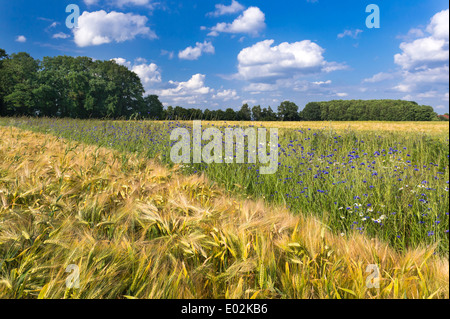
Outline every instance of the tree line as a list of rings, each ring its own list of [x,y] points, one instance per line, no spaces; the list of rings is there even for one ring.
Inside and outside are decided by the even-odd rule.
[[[33,59],[28,53],[22,52],[8,56],[5,51],[0,48],[0,116],[40,116],[82,118],[129,118],[137,114],[146,114],[158,118],[162,115],[163,107],[157,96],[151,95],[144,97],[144,89],[140,79],[137,75],[126,67],[119,65],[113,61],[100,61],[85,57],[58,56],[54,57],[44,57],[42,61]]]
[[[432,106],[420,105],[413,101],[395,100],[337,100],[326,102],[313,102],[306,105],[301,115],[302,119],[306,121],[432,121],[439,119]]]
[[[170,106],[164,108],[157,95],[144,95],[145,91],[139,77],[125,66],[119,65],[114,61],[101,61],[86,57],[74,57],[66,56],[44,57],[42,61],[33,59],[28,53],[22,52],[9,55],[0,48],[0,116],[35,116],[85,118],[143,118],[161,120],[214,120],[237,121],[365,121],[373,120],[396,121],[430,121],[439,119],[431,106],[419,105],[415,102],[399,100],[341,100],[326,102],[310,102],[301,112],[295,103],[288,101],[282,102],[275,111],[271,107],[263,108],[259,105],[251,107],[245,103],[238,112],[230,108],[223,110],[216,110],[175,107]]]

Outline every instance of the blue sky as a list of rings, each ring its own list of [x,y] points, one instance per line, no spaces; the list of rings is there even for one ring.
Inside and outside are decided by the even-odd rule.
[[[439,0],[420,1],[380,0],[363,1],[301,0],[256,1],[242,0],[212,0],[190,1],[155,0],[45,0],[33,2],[22,0],[9,1],[0,0],[0,47],[11,53],[25,51],[37,59],[57,55],[86,56],[104,60],[114,59],[137,73],[141,78],[147,93],[159,95],[165,105],[216,109],[229,107],[238,110],[243,103],[275,108],[284,100],[292,100],[302,109],[307,102],[339,99],[405,99],[432,106],[441,114],[449,111],[449,53],[448,2]],[[380,29],[366,27],[366,6],[373,3],[380,7]],[[81,11],[77,30],[66,27],[66,7],[69,3],[78,5]]]

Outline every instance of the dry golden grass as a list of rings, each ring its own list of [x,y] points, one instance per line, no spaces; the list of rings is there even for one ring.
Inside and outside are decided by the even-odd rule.
[[[262,126],[268,128],[272,127],[276,128],[299,129],[320,129],[331,130],[341,132],[348,130],[354,131],[401,132],[419,132],[434,135],[447,133],[448,135],[450,129],[449,122],[395,122],[369,121],[335,122],[270,122],[232,122],[218,121],[214,122],[208,121],[204,121],[205,125],[215,124],[217,126],[239,125],[244,126],[248,126],[253,125],[257,127]]]
[[[295,217],[287,210],[267,206],[262,202],[235,200],[204,177],[187,177],[162,167],[147,159],[12,128],[0,128],[0,298],[333,298],[449,298],[449,267],[447,259],[433,255],[433,247],[424,247],[399,254],[386,245],[357,234],[345,238],[333,234],[317,219],[307,216]],[[366,288],[366,267],[371,264],[378,264],[381,272],[380,289]],[[70,264],[76,264],[80,270],[80,289],[67,289],[65,268]]]

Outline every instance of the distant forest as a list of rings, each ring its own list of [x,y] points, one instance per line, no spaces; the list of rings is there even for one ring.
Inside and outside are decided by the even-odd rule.
[[[100,61],[85,57],[58,56],[54,57],[44,57],[42,61],[33,59],[28,53],[22,52],[9,55],[0,48],[0,116],[29,116],[64,117],[85,119],[90,118],[176,120],[274,121],[423,121],[448,120],[448,116],[438,116],[431,106],[419,105],[415,102],[399,100],[339,100],[327,102],[309,102],[301,112],[295,103],[285,100],[274,111],[270,106],[266,108],[244,104],[238,112],[230,108],[223,110],[204,110],[169,106],[165,108],[156,95],[144,95],[145,91],[139,77],[127,68],[112,61]]]

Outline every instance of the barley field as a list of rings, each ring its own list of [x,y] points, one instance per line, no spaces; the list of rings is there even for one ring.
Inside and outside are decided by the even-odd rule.
[[[311,298],[449,298],[449,203],[448,199],[449,125],[444,123],[397,123],[375,122],[329,123],[250,123],[204,122],[205,126],[228,127],[247,126],[280,128],[278,172],[273,175],[260,175],[257,164],[204,164],[174,165],[170,160],[170,131],[178,127],[192,128],[192,123],[172,121],[161,122],[93,121],[20,118],[1,118],[0,132],[0,298],[178,298],[221,299],[278,298],[282,299]],[[80,275],[80,288],[66,288],[68,265],[78,265]],[[378,265],[380,272],[379,289],[367,287],[367,269],[369,265]]]
[[[352,131],[365,132],[363,131],[392,132],[417,133],[422,133],[432,135],[441,135],[449,132],[449,124],[445,122],[404,122],[370,121],[362,121],[322,122],[312,122],[310,121],[296,122],[227,122],[223,121],[211,122],[206,121],[205,124],[215,124],[219,126],[237,125],[246,126],[263,126],[268,128],[272,127],[288,129],[295,129],[304,128],[308,129],[331,130],[338,132]],[[181,122],[184,123],[189,124],[189,122]]]

